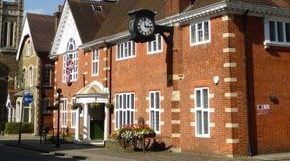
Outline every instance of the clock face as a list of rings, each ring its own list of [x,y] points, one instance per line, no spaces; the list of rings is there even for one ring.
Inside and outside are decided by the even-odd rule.
[[[155,24],[154,24],[153,20],[147,17],[142,17],[138,19],[137,22],[137,30],[139,33],[140,34],[143,36],[147,37],[153,35],[154,33],[155,28]]]

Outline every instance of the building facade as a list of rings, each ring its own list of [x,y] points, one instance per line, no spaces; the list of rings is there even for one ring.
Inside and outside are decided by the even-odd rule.
[[[23,11],[23,0],[8,1],[4,1],[0,0],[0,26],[1,28],[0,33],[1,37],[0,50],[0,90],[1,88],[0,95],[0,122],[6,122],[8,118],[7,111],[11,109],[15,105],[9,104],[9,102],[13,103],[13,94],[15,93],[15,80],[17,68],[17,64],[15,58],[22,27]],[[12,100],[6,100],[11,97]]]
[[[51,52],[51,57],[55,59],[55,89],[61,88],[63,92],[61,107],[61,126],[69,132],[74,134],[76,140],[107,140],[110,133],[126,125],[131,125],[137,123],[139,118],[143,118],[148,125],[157,132],[157,142],[165,142],[167,146],[179,151],[193,151],[201,153],[225,155],[230,157],[238,155],[248,155],[286,151],[290,151],[289,134],[290,111],[287,109],[288,87],[286,83],[289,78],[287,63],[289,59],[290,34],[289,15],[290,4],[287,0],[278,2],[267,1],[263,2],[242,0],[238,1],[168,0],[148,0],[144,1],[120,0],[110,5],[109,13],[104,13],[105,20],[99,20],[101,26],[92,30],[94,36],[89,39],[83,39],[88,32],[83,32],[80,26],[88,23],[77,19],[82,14],[72,11],[65,14],[66,8],[69,12],[74,8],[72,4],[78,0],[67,0],[62,17],[68,21],[59,26]],[[173,28],[172,32],[163,32],[156,35],[155,40],[144,43],[136,43],[130,40],[130,36],[128,32],[128,11],[136,10],[141,8],[149,9],[156,12],[156,23]],[[115,105],[112,112],[107,107],[111,104]],[[97,4],[96,8],[102,9],[104,4]],[[96,111],[95,104],[101,105]],[[78,36],[71,39],[71,35]],[[53,125],[56,129],[57,122]]]
[[[16,107],[12,110],[12,114],[17,119],[14,121],[19,122],[21,117],[21,113],[23,113],[23,122],[29,122],[34,124],[34,134],[39,134],[40,130],[45,127],[52,127],[52,112],[50,108],[53,106],[54,80],[54,61],[48,58],[51,47],[51,44],[53,40],[57,26],[59,18],[60,12],[57,12],[54,16],[35,14],[27,13],[24,23],[24,26],[21,38],[19,47],[17,52],[16,59],[19,63],[18,78],[18,93],[15,94],[16,100]],[[27,106],[23,105],[23,96],[26,92],[33,94],[33,102]]]

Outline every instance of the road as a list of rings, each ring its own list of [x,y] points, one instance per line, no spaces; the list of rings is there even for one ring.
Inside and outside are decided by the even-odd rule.
[[[52,155],[43,154],[30,151],[22,149],[14,148],[2,145],[0,145],[0,161],[77,161],[77,160],[70,158],[59,158]]]

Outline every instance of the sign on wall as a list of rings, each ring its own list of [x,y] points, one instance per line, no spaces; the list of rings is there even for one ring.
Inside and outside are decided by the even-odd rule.
[[[257,107],[257,114],[260,115],[266,115],[270,113],[271,108],[269,104],[258,104]]]

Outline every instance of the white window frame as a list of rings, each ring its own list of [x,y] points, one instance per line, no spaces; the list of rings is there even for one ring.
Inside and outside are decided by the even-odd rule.
[[[135,117],[136,101],[136,97],[135,93],[131,93],[133,92],[129,93],[121,93],[115,94],[115,115],[114,113],[115,119],[115,129],[117,129],[121,128],[125,125],[133,125],[135,121]],[[124,96],[126,97],[126,103],[124,104]],[[129,113],[129,118],[130,120],[128,122],[128,111]],[[128,95],[129,97],[129,106],[128,103]],[[132,95],[134,99],[132,103]],[[120,96],[122,96],[121,99],[120,101]],[[121,117],[119,116],[122,116],[122,119],[120,120]],[[124,106],[125,104],[126,108],[124,108]],[[118,100],[117,98],[118,96]],[[132,107],[133,105],[133,109]],[[132,117],[133,115],[133,119]],[[126,117],[123,117],[124,116]]]
[[[92,55],[92,76],[94,77],[99,75],[100,63],[99,58],[100,60],[100,57],[98,49],[94,49]],[[97,69],[97,73],[95,73],[95,68]]]
[[[77,118],[76,120],[77,115],[76,114],[76,110],[71,109],[71,128],[74,128],[72,129],[76,128],[76,122]]]
[[[33,80],[34,76],[33,73],[34,75],[33,70],[34,69],[31,65],[31,67],[29,67],[28,72],[28,81],[29,85],[27,86],[32,87],[33,87]]]
[[[210,43],[211,41],[211,23],[210,18],[206,18],[208,19],[204,19],[199,21],[195,21],[190,24],[189,29],[190,45],[190,46],[194,46],[203,44]],[[201,22],[202,24],[202,29],[201,31],[203,35],[203,39],[202,41],[198,41],[198,31],[197,27]],[[208,40],[204,40],[205,35],[205,31],[204,26],[205,22],[208,22],[208,35],[209,33],[208,38],[209,36]],[[196,42],[191,42],[193,41],[192,34],[192,27],[195,27],[195,38]]]
[[[120,43],[116,45],[116,60],[118,61],[134,58],[136,57],[136,45],[134,41],[125,41],[127,42]],[[130,49],[129,51],[129,47],[131,47]]]
[[[159,91],[150,91],[149,94],[149,119],[150,124],[149,126],[157,133],[155,134],[160,134],[161,132],[161,92]],[[151,112],[153,112],[155,116],[154,121],[155,124],[152,126],[153,123],[151,122],[152,120],[151,116],[152,118]],[[160,95],[159,96],[159,100],[158,105],[159,103],[159,108],[157,108],[157,105],[156,94]],[[159,114],[159,118],[157,121],[156,117],[156,113],[158,112]],[[158,130],[157,129],[156,121],[160,122],[159,123]],[[153,101],[151,97],[151,96],[153,93]],[[152,108],[152,104],[153,102],[153,106]]]
[[[195,88],[194,92],[195,100],[195,132],[195,136],[197,137],[206,138],[210,138],[210,133],[211,129],[210,124],[210,102],[209,98],[210,92],[208,87],[203,87],[199,88]],[[204,129],[204,113],[207,112],[208,114],[208,119],[208,134],[205,134]],[[201,117],[202,131],[200,135],[198,132],[198,116],[197,116],[199,111],[201,111]],[[207,98],[208,107],[206,108],[204,108],[204,99],[203,90],[207,90],[208,94],[208,100]],[[197,107],[197,91],[201,91],[200,98],[201,102],[200,103],[200,107]]]
[[[265,38],[264,45],[269,46],[281,46],[290,47],[290,40],[288,43],[287,41],[286,28],[286,24],[287,22],[290,26],[290,20],[288,19],[273,17],[269,17],[264,19],[264,30]],[[278,40],[278,31],[277,22],[282,22],[283,28],[283,42]],[[270,36],[271,35],[270,30],[270,21],[271,21],[275,23],[275,41],[271,41]],[[289,37],[288,39],[290,39]]]
[[[60,107],[60,122],[61,128],[67,128],[67,120],[68,106],[67,108],[68,102],[67,103],[68,99],[67,98],[63,98],[61,99],[61,103],[62,105]]]
[[[67,50],[66,55],[63,55],[63,70],[62,72],[63,76],[62,81],[63,79],[63,83],[67,83],[66,76],[67,61],[68,57],[71,57],[72,61],[74,65],[74,68],[72,69],[71,76],[71,82],[76,82],[78,79],[78,65],[79,61],[78,56],[79,58],[78,52],[76,48],[75,40],[71,38],[67,44]]]
[[[155,38],[153,41],[147,42],[147,54],[149,55],[153,54],[160,53],[163,51],[163,38],[161,34],[157,34],[156,33]],[[154,47],[155,45],[155,49],[154,51]],[[160,49],[159,47],[160,45]],[[159,44],[160,43],[162,44]]]

